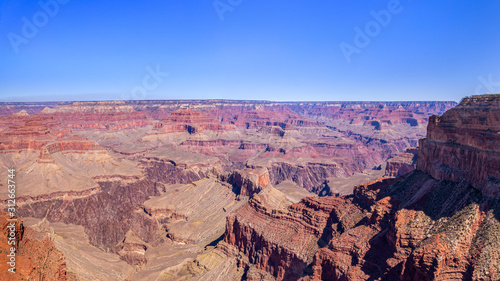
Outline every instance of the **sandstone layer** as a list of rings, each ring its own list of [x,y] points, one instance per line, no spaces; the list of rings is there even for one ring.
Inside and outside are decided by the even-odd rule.
[[[430,116],[428,138],[420,141],[420,147],[418,165],[419,169],[428,173],[437,179],[446,179],[456,181],[465,181],[491,196],[499,196],[500,174],[500,95],[488,95],[484,96],[475,96],[464,98],[459,105],[441,116]]]
[[[225,242],[247,257],[249,264],[242,263],[247,278],[257,280],[454,280],[500,280],[500,238],[500,211],[497,150],[499,95],[466,97],[456,109],[448,110],[442,117],[432,116],[428,128],[428,138],[420,141],[417,169],[396,179],[381,179],[355,188],[352,196],[312,198],[307,198],[284,209],[268,207],[258,194],[227,220]]]
[[[406,149],[405,152],[399,155],[388,160],[385,168],[385,172],[384,176],[389,177],[398,177],[406,174],[412,171],[416,168],[416,164],[418,156],[418,150],[413,148],[409,149]]]
[[[2,230],[2,235],[0,239],[0,260],[1,264],[0,277],[1,280],[78,280],[74,274],[68,272],[64,255],[59,251],[51,240],[49,236],[30,227],[25,226],[21,217],[13,217],[2,211],[0,215],[0,226]],[[10,244],[8,237],[12,237],[10,228],[6,227],[12,223],[16,224],[14,229],[15,236],[14,243]],[[7,270],[11,268],[15,268],[15,274]],[[6,255],[10,255],[14,257],[13,261]],[[8,221],[8,219],[16,219],[17,221]],[[8,262],[14,262],[13,267]],[[12,253],[11,248],[16,250]]]

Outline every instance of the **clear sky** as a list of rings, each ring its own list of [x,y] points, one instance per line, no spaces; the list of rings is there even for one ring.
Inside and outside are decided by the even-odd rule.
[[[87,0],[0,0],[0,101],[106,100],[115,99],[259,99],[280,101],[363,100],[459,100],[464,96],[479,93],[500,92],[500,1],[418,0],[329,0],[158,0],[138,1],[116,0],[99,1]]]

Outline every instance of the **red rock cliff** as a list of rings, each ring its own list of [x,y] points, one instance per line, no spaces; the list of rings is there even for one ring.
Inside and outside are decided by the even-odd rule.
[[[68,273],[66,269],[66,264],[64,256],[55,246],[48,236],[40,233],[28,227],[24,227],[22,218],[18,217],[15,230],[16,244],[15,261],[16,273],[12,273],[7,270],[11,267],[7,264],[9,257],[6,256],[10,251],[10,246],[8,243],[8,238],[10,231],[6,226],[11,223],[6,220],[12,218],[6,214],[8,213],[0,212],[0,225],[2,232],[0,239],[0,280],[75,280],[74,276]]]
[[[420,147],[417,168],[431,175],[437,179],[444,179],[456,181],[464,181],[481,190],[491,196],[498,196],[500,189],[500,95],[484,95],[464,98],[458,106],[446,112],[441,116],[434,115],[430,117],[428,127],[428,138],[420,140]]]

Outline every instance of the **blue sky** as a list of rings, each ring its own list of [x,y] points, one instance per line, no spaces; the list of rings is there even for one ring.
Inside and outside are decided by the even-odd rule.
[[[477,93],[500,92],[500,1],[405,0],[373,1],[349,0],[328,1],[266,0],[180,0],[144,1],[110,0],[106,1],[54,0],[28,1],[0,0],[0,101],[106,100],[115,99],[259,99],[280,101],[321,100],[456,100]]]

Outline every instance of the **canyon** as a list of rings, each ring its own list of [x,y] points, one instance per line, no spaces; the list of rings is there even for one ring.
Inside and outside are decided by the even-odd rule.
[[[42,103],[7,103],[0,106],[0,177],[7,178],[7,169],[16,168],[18,216],[24,217],[25,241],[34,241],[30,235],[45,243],[41,248],[51,252],[55,265],[42,269],[71,280],[412,280],[499,278],[499,232],[500,140],[500,95],[465,97],[458,106],[455,102],[282,102],[214,100],[192,101],[121,101]],[[3,181],[0,185],[0,197],[6,201],[7,189]],[[30,275],[40,271],[40,265],[34,261]]]
[[[475,280],[498,280],[500,276],[499,252],[500,204],[498,193],[500,189],[498,145],[490,145],[497,140],[500,103],[500,95],[467,97],[458,105],[441,116],[433,115],[429,120],[428,137],[420,140],[416,169],[396,179],[384,178],[355,187],[352,195],[337,197],[319,197],[314,205],[310,203],[310,197],[290,206],[284,211],[268,210],[257,204],[249,204],[227,219],[225,242],[234,247],[249,257],[248,272],[253,271],[270,273],[265,279],[254,273],[249,280]],[[301,210],[304,205],[314,206],[314,216],[309,215],[309,211],[301,211],[299,216],[295,214],[297,209]],[[296,232],[301,234],[300,238],[291,236]],[[288,232],[278,231],[283,226]],[[413,156],[400,157],[412,160]],[[324,206],[334,207],[325,211]],[[485,135],[490,143],[484,142]]]

